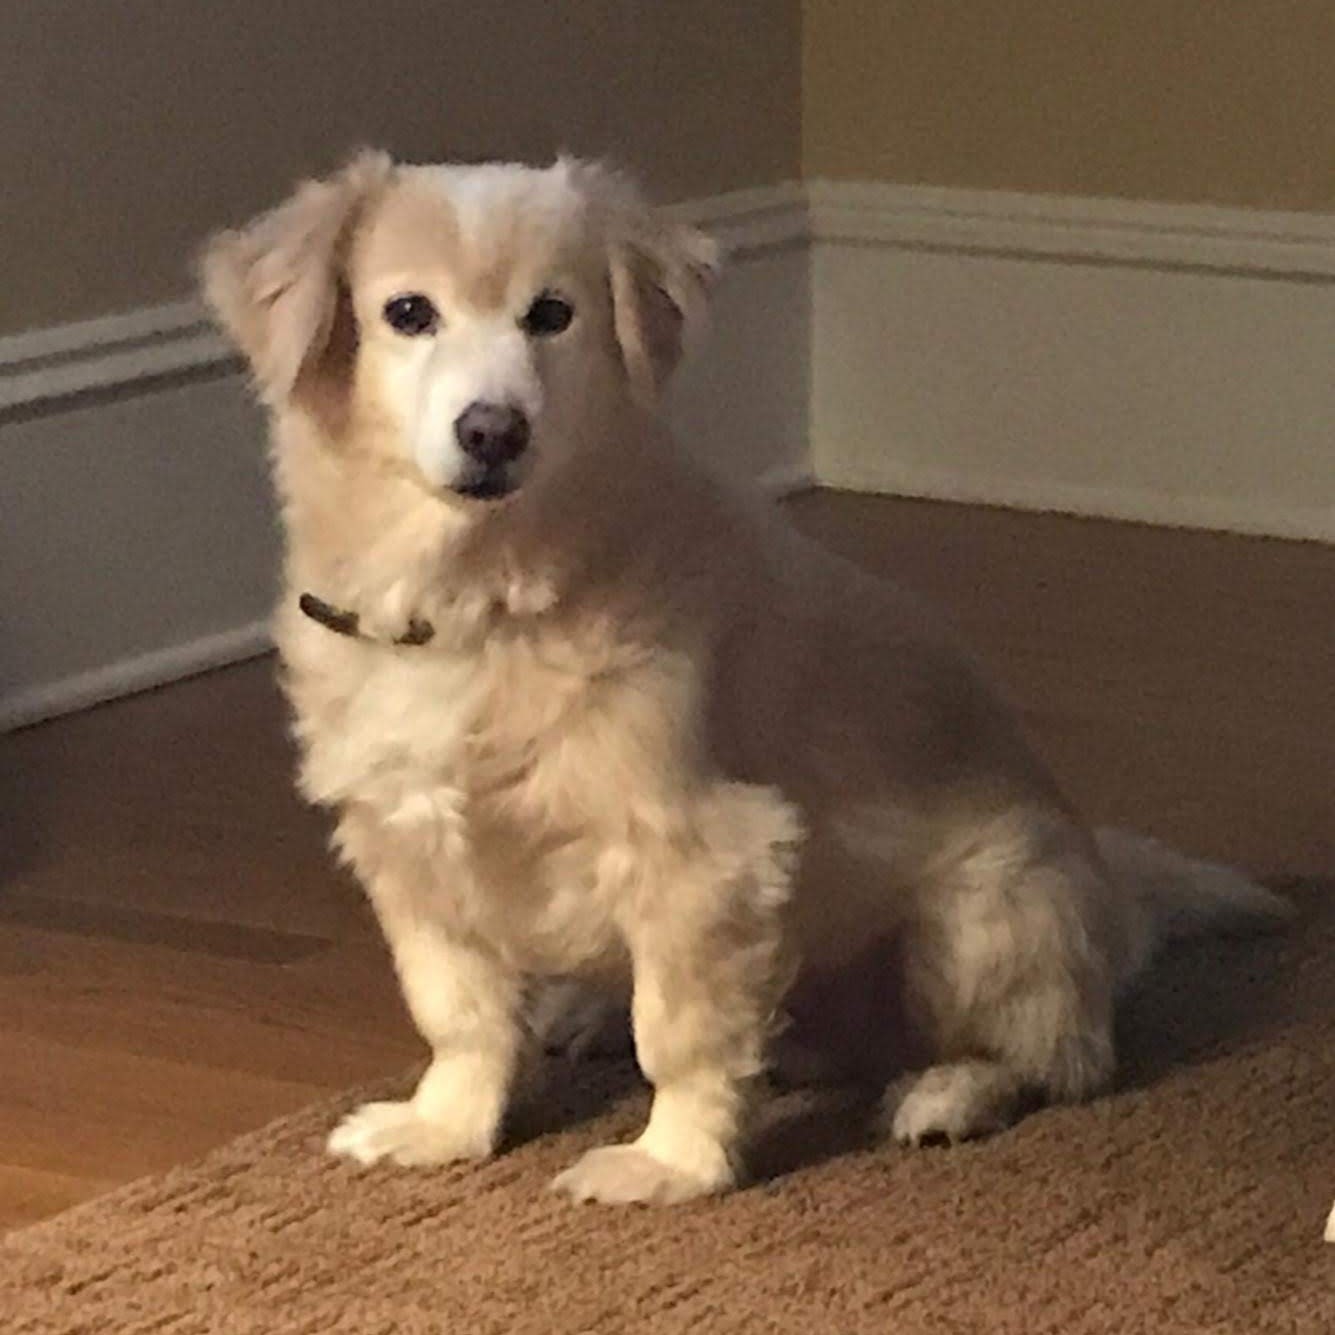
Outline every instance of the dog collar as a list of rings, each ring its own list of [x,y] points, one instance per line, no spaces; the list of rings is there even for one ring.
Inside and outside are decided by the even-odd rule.
[[[377,643],[386,643],[361,633],[358,613],[354,611],[340,609],[307,592],[300,595],[298,604],[302,613],[336,634],[363,639]],[[405,632],[389,643],[399,646],[415,647],[424,645],[432,639],[435,633],[434,626],[428,621],[411,618]]]

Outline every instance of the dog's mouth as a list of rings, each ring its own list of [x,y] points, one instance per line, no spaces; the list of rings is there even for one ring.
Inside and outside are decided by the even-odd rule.
[[[496,501],[504,498],[514,492],[518,486],[518,480],[511,476],[509,468],[501,466],[487,468],[476,474],[463,479],[453,485],[452,490],[457,494],[470,499],[485,501]]]

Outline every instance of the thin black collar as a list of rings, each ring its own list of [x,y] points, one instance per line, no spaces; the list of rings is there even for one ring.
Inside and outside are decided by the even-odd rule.
[[[337,634],[379,643],[383,642],[361,633],[358,613],[340,609],[309,593],[301,593],[298,604],[303,614]],[[434,626],[428,621],[413,618],[409,620],[407,630],[392,641],[393,645],[415,647],[427,644],[435,634]]]

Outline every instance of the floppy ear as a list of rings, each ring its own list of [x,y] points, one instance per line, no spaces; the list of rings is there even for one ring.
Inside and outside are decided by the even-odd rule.
[[[710,292],[722,264],[717,243],[700,230],[676,222],[650,207],[625,180],[597,166],[581,166],[586,191],[605,209],[615,332],[633,389],[642,400],[650,401],[661,392],[692,340],[704,326]]]
[[[200,264],[204,296],[222,326],[248,360],[263,401],[277,407],[291,398],[304,372],[317,365],[326,353],[356,337],[341,283],[340,268],[347,235],[369,196],[383,185],[393,167],[389,156],[365,151],[332,178],[304,183],[289,200],[237,231],[224,231],[207,242]]]

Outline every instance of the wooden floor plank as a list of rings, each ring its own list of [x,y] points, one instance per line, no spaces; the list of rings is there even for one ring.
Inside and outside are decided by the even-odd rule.
[[[0,1232],[38,1221],[65,1210],[107,1190],[117,1184],[115,1180],[95,1177],[82,1177],[0,1163]]]
[[[420,1053],[382,949],[325,946],[322,955],[293,968],[238,959],[190,958],[173,950],[0,927],[0,1038],[43,1039],[64,1051],[88,1048],[128,1056],[190,1063],[210,1070],[284,1080],[295,1072],[302,1082],[336,1089],[404,1067]],[[21,1097],[34,1072],[19,1067],[7,1073],[10,1096]],[[21,954],[28,967],[12,968],[14,954]]]
[[[193,1049],[185,1049],[174,1059],[146,1056],[103,1047],[54,1043],[49,1037],[0,1032],[0,1066],[12,1083],[3,1101],[3,1162],[19,1167],[76,1177],[127,1180],[197,1156],[239,1132],[306,1105],[327,1092],[321,1085],[299,1078],[284,1079],[213,1068],[195,1060]]]

